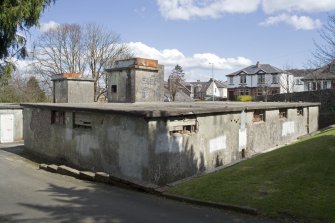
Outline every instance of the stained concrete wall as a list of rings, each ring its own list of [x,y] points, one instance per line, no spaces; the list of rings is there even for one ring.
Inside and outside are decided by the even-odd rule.
[[[126,60],[116,61],[113,67],[106,70],[108,73],[108,89],[107,94],[108,98],[108,102],[152,102],[156,102],[163,101],[164,97],[164,66],[158,64],[156,60],[152,60],[139,58],[135,58]]]
[[[84,112],[79,108],[65,111],[65,125],[51,124],[51,108],[39,108],[26,106],[24,110],[24,118],[25,146],[28,150],[38,153],[55,160],[64,161],[79,167],[96,171],[104,171],[117,176],[145,181],[154,183],[163,184],[187,177],[206,170],[230,163],[237,160],[254,155],[270,148],[290,142],[300,136],[318,130],[318,106],[303,107],[303,115],[298,115],[297,108],[287,108],[287,118],[279,118],[279,109],[272,109],[266,110],[265,121],[253,122],[254,110],[244,110],[221,113],[192,115],[188,114],[176,117],[146,118],[111,112]],[[86,123],[91,123],[91,128],[76,128],[74,117],[79,114],[87,117]],[[171,130],[183,124],[187,125],[191,123],[195,127],[193,132],[179,133]]]
[[[75,79],[63,78],[59,78],[57,79],[53,79],[53,98],[54,96],[53,102],[56,103],[90,103],[94,102],[94,84],[93,80],[89,79]]]
[[[10,114],[14,115],[14,137],[14,141],[22,141],[23,139],[23,111],[22,113],[23,108],[18,105],[12,105],[0,104],[0,116],[3,114]],[[0,130],[1,132],[1,128]]]

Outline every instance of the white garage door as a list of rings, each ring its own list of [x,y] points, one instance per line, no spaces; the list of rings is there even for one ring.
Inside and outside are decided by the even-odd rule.
[[[6,143],[13,142],[14,140],[14,115],[12,114],[4,114],[0,115],[0,143]]]

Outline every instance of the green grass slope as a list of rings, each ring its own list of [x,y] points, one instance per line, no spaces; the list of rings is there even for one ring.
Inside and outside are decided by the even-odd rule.
[[[268,216],[291,215],[311,219],[318,219],[326,221],[335,222],[335,129],[331,129],[313,137],[307,138],[291,145],[279,149],[250,159],[233,166],[208,175],[190,180],[170,189],[168,193],[209,201],[228,203],[237,205],[246,206],[258,209],[261,213]]]

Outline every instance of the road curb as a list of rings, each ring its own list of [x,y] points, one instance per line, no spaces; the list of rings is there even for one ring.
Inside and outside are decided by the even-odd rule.
[[[210,207],[222,209],[229,210],[252,215],[258,215],[258,211],[252,208],[222,203],[206,201],[180,196],[175,195],[165,192],[167,188],[170,188],[170,186],[162,187],[157,186],[159,185],[145,183],[138,181],[125,179],[110,175],[106,173],[102,172],[96,172],[96,173],[88,171],[80,171],[67,166],[63,165],[58,166],[54,164],[49,165],[45,164],[39,164],[39,168],[50,172],[55,173],[71,176],[78,179],[98,182],[107,184],[123,188],[136,190],[152,194],[169,199],[201,206],[205,206]]]
[[[257,210],[253,208],[235,205],[228,204],[215,202],[206,201],[195,199],[190,198],[181,196],[178,196],[164,192],[159,195],[161,196],[170,199],[188,203],[196,205],[206,206],[216,208],[228,210],[230,210],[242,213],[253,215],[257,215],[259,214]]]

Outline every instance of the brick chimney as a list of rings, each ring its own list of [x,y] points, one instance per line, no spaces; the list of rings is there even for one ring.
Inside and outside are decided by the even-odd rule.
[[[256,67],[257,68],[261,67],[260,66],[259,60],[258,62],[257,60]]]

